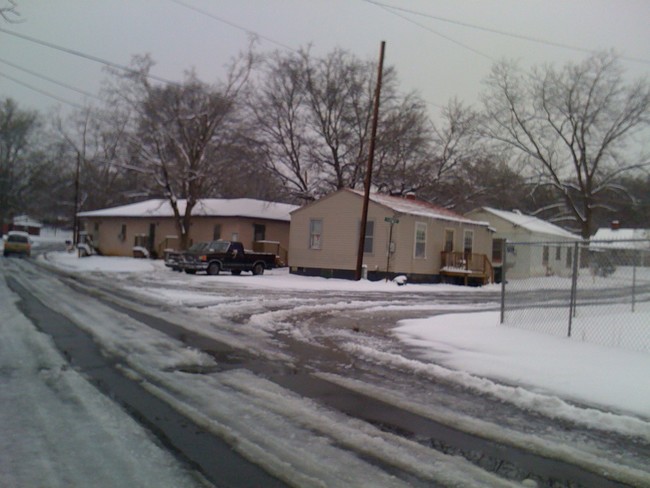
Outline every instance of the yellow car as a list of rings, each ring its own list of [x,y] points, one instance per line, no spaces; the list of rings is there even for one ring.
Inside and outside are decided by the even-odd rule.
[[[3,255],[7,256],[10,254],[16,254],[30,256],[31,252],[31,241],[29,236],[26,232],[18,231],[9,231],[5,239]]]

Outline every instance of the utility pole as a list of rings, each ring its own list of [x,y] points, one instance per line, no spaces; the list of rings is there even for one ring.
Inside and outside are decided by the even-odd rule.
[[[74,194],[74,205],[73,228],[73,244],[75,247],[78,243],[79,235],[79,224],[77,215],[79,211],[79,187],[81,155],[77,150],[76,171],[75,175]]]
[[[385,47],[385,41],[381,41],[380,54],[378,67],[377,82],[374,97],[374,105],[370,144],[369,145],[369,154],[366,173],[364,183],[364,196],[361,222],[359,240],[355,278],[357,281],[361,279],[365,239],[369,201],[369,197],[372,179],[372,170],[374,157],[375,143],[378,121],[384,57]]]

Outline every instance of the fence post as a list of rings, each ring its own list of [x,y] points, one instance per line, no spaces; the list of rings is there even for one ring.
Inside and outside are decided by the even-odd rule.
[[[501,286],[501,301],[500,320],[500,324],[503,324],[505,319],[505,303],[506,285],[506,281],[507,245],[507,241],[508,240],[504,239],[502,245],[502,255]]]
[[[632,289],[631,310],[634,314],[635,310],[636,288],[636,277],[638,257],[640,253],[639,249],[634,251],[633,268],[633,275],[632,280],[633,278]]]
[[[569,309],[568,337],[571,337],[572,329],[572,322],[575,312],[576,307],[577,291],[578,266],[579,260],[582,256],[579,256],[579,243],[575,241],[574,246],[574,253],[572,271],[572,279],[570,300]]]

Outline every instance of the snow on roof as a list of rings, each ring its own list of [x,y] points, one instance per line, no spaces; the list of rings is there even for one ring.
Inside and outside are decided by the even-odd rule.
[[[192,216],[205,216],[262,218],[271,220],[290,221],[289,213],[299,207],[294,205],[244,198],[239,199],[200,199],[192,211]],[[153,199],[137,203],[116,207],[78,213],[78,217],[172,217],[173,213],[170,203],[165,199]],[[178,206],[182,215],[185,211],[186,199],[178,199]]]
[[[581,237],[566,230],[556,225],[533,216],[527,215],[520,212],[515,212],[499,210],[489,207],[482,207],[482,209],[511,223],[516,226],[521,227],[533,233],[534,233],[580,240]]]
[[[15,225],[27,227],[40,228],[43,226],[40,222],[33,219],[26,215],[18,215],[13,218],[13,224]]]
[[[644,229],[622,228],[615,229],[609,228],[599,228],[595,234],[591,239],[590,247],[607,248],[630,249],[650,249],[650,229]],[[597,241],[608,241],[606,242],[595,242]]]
[[[477,225],[488,227],[490,223],[475,220],[465,217],[457,213],[439,206],[417,199],[386,195],[375,193],[371,193],[369,197],[371,201],[389,208],[400,213],[456,222]],[[358,195],[363,196],[365,192],[358,190],[348,190]]]

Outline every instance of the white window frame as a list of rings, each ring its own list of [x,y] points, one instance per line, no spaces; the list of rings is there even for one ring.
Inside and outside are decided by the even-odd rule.
[[[414,232],[414,242],[413,255],[415,259],[427,259],[427,224],[423,222],[416,222]],[[418,240],[418,232],[423,230],[424,240]],[[418,255],[418,243],[422,244],[422,255]]]
[[[308,248],[314,250],[322,250],[323,223],[323,219],[310,219],[309,224],[309,235]],[[314,224],[318,223],[319,227],[318,232],[315,232]]]

